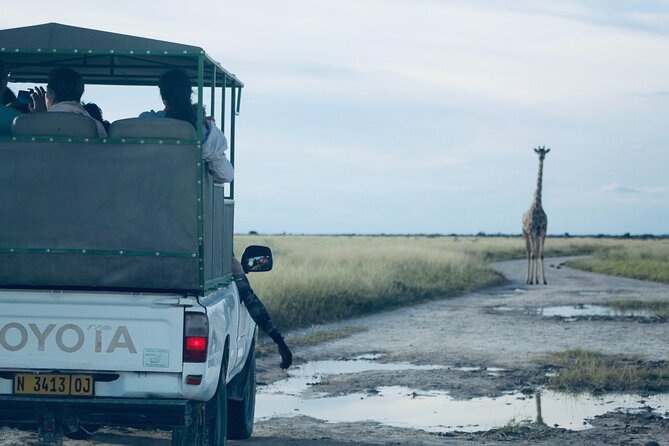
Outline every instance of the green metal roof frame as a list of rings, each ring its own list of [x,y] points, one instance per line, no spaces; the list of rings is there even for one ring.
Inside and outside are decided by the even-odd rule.
[[[73,68],[80,73],[87,84],[114,85],[155,86],[161,74],[169,68],[181,68],[194,80],[199,78],[199,60],[203,60],[203,79],[206,85],[214,85],[218,87],[243,87],[243,83],[233,74],[226,70],[200,47],[140,37],[52,23],[0,30],[0,56],[6,64],[12,82],[46,82],[49,73],[55,66]]]
[[[51,70],[56,67],[72,68],[81,74],[86,84],[138,86],[156,86],[161,75],[168,69],[179,68],[185,71],[193,81],[193,86],[197,88],[197,102],[202,108],[204,87],[212,87],[210,102],[212,113],[216,108],[216,88],[222,88],[220,112],[220,123],[224,127],[226,115],[225,89],[230,88],[230,125],[229,138],[231,154],[231,161],[234,166],[235,150],[235,118],[240,109],[241,90],[244,85],[236,76],[226,70],[200,47],[141,37],[53,23],[0,30],[0,56],[10,74],[10,82],[46,83]],[[202,111],[198,115],[198,139],[203,140]],[[235,195],[231,185],[231,196]]]

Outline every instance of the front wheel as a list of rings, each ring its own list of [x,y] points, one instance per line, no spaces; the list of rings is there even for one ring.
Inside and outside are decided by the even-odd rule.
[[[228,422],[228,438],[238,440],[246,439],[250,437],[253,431],[253,427],[255,412],[256,386],[256,369],[255,346],[255,341],[253,341],[244,369],[243,369],[246,374],[246,381],[244,389],[244,396],[241,401],[227,400],[228,412],[227,416]]]

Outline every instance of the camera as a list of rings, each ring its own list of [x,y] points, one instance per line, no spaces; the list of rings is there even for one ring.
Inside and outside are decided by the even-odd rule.
[[[17,97],[16,101],[18,104],[25,105],[29,105],[32,101],[30,94],[31,96],[31,91],[27,90],[20,90]]]

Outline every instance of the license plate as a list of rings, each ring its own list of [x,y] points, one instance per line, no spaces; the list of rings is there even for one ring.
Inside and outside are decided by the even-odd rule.
[[[92,376],[87,375],[47,374],[16,374],[14,378],[14,394],[23,395],[71,396],[94,396],[94,381]]]

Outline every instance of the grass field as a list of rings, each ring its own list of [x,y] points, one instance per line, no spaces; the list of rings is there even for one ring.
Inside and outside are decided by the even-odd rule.
[[[255,290],[267,307],[275,322],[283,329],[301,327],[409,305],[434,299],[447,298],[502,282],[504,278],[489,267],[491,261],[525,258],[524,244],[520,237],[340,236],[255,236],[237,235],[235,239],[235,252],[241,253],[246,245],[259,244],[271,247],[276,258],[273,272],[252,274],[250,279]],[[574,267],[593,269],[602,268],[612,259],[628,266],[620,271],[669,271],[669,241],[665,239],[652,241],[619,239],[556,237],[546,241],[546,256],[557,256],[594,254],[593,260],[575,262]],[[651,262],[646,268],[632,268],[640,259]],[[654,273],[644,278],[654,280],[662,279],[663,275]]]
[[[621,312],[637,310],[647,311],[650,314],[656,317],[665,318],[669,318],[669,301],[660,300],[644,301],[625,299],[627,300],[618,300],[608,303],[607,306]]]
[[[660,240],[623,240],[612,246],[604,246],[594,252],[592,257],[573,261],[568,264],[572,267],[604,274],[615,275],[645,280],[669,283],[669,240],[664,239]]]
[[[665,362],[648,362],[638,357],[627,355],[608,355],[598,352],[577,349],[550,354],[549,361],[558,367],[558,374],[550,378],[548,383],[549,387],[558,390],[576,393],[585,391],[590,392],[633,392],[646,391],[663,392],[669,389],[669,365]]]

